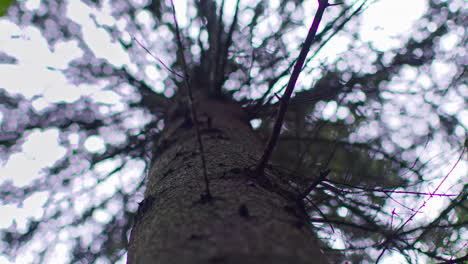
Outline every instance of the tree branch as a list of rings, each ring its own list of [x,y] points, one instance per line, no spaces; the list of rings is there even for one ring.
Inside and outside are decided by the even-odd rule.
[[[205,181],[205,193],[201,195],[201,200],[208,201],[212,199],[212,196],[209,187],[209,180],[207,175],[206,162],[204,153],[204,149],[200,133],[200,129],[198,126],[197,118],[197,114],[195,106],[193,102],[193,95],[189,80],[188,70],[185,59],[183,45],[181,40],[180,31],[177,20],[176,15],[175,7],[173,1],[173,0],[171,2],[173,13],[173,17],[176,29],[176,33],[178,49],[180,53],[184,76],[184,83],[186,87],[188,93],[187,94],[193,121],[196,132],[197,140],[199,145],[201,161],[202,165],[204,181]]]
[[[328,0],[319,0],[319,5],[312,24],[297,60],[290,78],[285,92],[280,101],[280,106],[272,133],[265,148],[263,155],[259,161],[256,168],[256,175],[262,175],[264,171],[265,167],[269,160],[277,143],[287,109],[289,100],[291,96],[298,78],[303,66],[308,53],[313,42],[319,25],[325,10],[329,5]]]
[[[224,48],[223,53],[221,56],[221,60],[219,63],[220,68],[216,73],[217,78],[216,79],[215,88],[217,92],[219,92],[223,83],[225,80],[225,70],[228,59],[228,52],[230,47],[232,43],[232,39],[234,30],[237,23],[239,8],[240,0],[237,0],[235,11],[232,23],[231,23],[227,38],[224,44]]]

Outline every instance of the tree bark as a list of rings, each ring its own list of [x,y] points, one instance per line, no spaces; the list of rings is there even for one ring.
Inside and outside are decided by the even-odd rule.
[[[167,122],[156,152],[152,167],[149,173],[145,198],[140,204],[132,231],[128,251],[128,263],[133,264],[160,263],[190,264],[201,263],[328,263],[325,258],[298,203],[262,183],[251,173],[262,152],[263,146],[250,126],[240,106],[231,102],[205,100],[197,104],[198,114],[198,124],[203,143],[212,200],[202,199],[205,189],[205,184],[198,143],[192,121],[186,111],[177,111]],[[267,170],[270,175],[274,172]]]

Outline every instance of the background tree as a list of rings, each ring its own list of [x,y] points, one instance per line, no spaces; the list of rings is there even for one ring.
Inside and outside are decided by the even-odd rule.
[[[39,177],[21,186],[12,180],[3,180],[0,194],[2,204],[20,206],[28,200],[46,197],[40,217],[31,217],[22,228],[14,224],[2,230],[2,252],[11,257],[29,254],[35,264],[50,261],[63,251],[70,263],[112,263],[125,258],[128,236],[145,188],[145,178],[151,162],[161,148],[161,131],[170,125],[171,106],[187,103],[187,91],[184,87],[183,53],[194,92],[206,94],[224,102],[237,102],[245,111],[256,133],[266,142],[271,132],[278,104],[317,6],[317,1],[188,1],[185,10],[178,1],[181,42],[178,46],[172,8],[170,1],[57,1],[43,0],[35,7],[29,2],[18,1],[8,10],[8,20],[22,27],[33,26],[41,31],[52,51],[65,43],[73,43],[82,52],[63,68],[49,66],[47,70],[63,74],[71,84],[81,89],[81,95],[66,101],[51,101],[44,95],[24,96],[4,86],[0,94],[1,109],[0,152],[6,162],[38,131],[55,132],[65,153]],[[305,208],[324,249],[338,261],[358,263],[374,262],[392,253],[406,258],[408,263],[433,262],[462,262],[466,257],[466,194],[466,184],[451,174],[453,168],[467,169],[463,159],[466,146],[466,112],[464,105],[467,96],[463,45],[466,41],[463,1],[428,0],[426,10],[409,33],[385,45],[365,40],[360,32],[361,16],[375,1],[348,1],[327,10],[289,107],[279,141],[268,168],[285,175],[288,187],[307,194],[304,198]],[[129,57],[120,61],[102,57],[96,51],[96,42],[112,49],[118,45]],[[88,11],[95,30],[105,32],[112,44],[89,36],[89,25],[81,24]],[[0,55],[2,63],[21,64],[20,60],[2,51]],[[437,213],[429,214],[423,206],[436,201],[442,204]],[[331,48],[340,50],[339,56],[326,55]],[[9,35],[14,41],[25,36]],[[436,196],[446,192],[454,196]],[[185,115],[194,114],[189,108]]]

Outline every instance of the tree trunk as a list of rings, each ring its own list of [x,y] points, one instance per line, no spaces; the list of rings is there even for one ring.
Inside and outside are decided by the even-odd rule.
[[[275,191],[254,177],[251,171],[262,153],[263,147],[251,128],[241,109],[237,104],[222,101],[206,100],[197,105],[198,117],[198,124],[203,143],[210,189],[213,199],[204,199],[205,184],[198,142],[193,124],[186,111],[177,111],[167,122],[149,173],[145,198],[138,209],[131,235],[128,251],[128,263],[134,264],[161,263],[165,264],[204,263],[327,263],[321,251],[301,208],[298,203]]]

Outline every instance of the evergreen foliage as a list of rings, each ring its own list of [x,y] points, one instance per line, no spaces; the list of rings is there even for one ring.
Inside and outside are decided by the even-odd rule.
[[[107,95],[118,97],[118,103],[108,104],[88,93],[73,101],[51,102],[39,110],[36,106],[42,95],[30,97],[12,92],[6,87],[0,89],[0,156],[4,164],[16,153],[31,134],[41,131],[58,131],[59,143],[66,153],[52,165],[43,169],[41,176],[21,187],[7,180],[0,183],[0,205],[21,206],[27,199],[39,194],[47,194],[40,217],[30,218],[24,228],[13,224],[0,230],[2,253],[12,258],[28,253],[34,256],[34,263],[54,263],[51,258],[56,252],[65,250],[70,263],[114,263],[125,258],[129,231],[145,187],[145,179],[152,157],[164,149],[155,147],[173,104],[186,99],[183,81],[182,53],[187,63],[192,89],[220,100],[236,101],[244,107],[260,137],[266,141],[271,132],[278,104],[317,6],[315,0],[247,1],[223,1],[201,0],[189,1],[184,13],[177,13],[184,52],[178,49],[171,1],[81,0],[95,14],[108,14],[111,20],[106,22],[97,15],[90,15],[96,29],[106,32],[112,42],[100,45],[116,46],[125,51],[129,63],[121,64],[97,54],[83,26],[68,13],[72,1],[43,0],[37,9],[29,9],[24,1],[16,1],[9,9],[6,19],[22,27],[33,26],[40,30],[51,49],[64,42],[75,42],[82,52],[64,69],[48,68],[63,74],[70,83],[83,89],[97,87]],[[410,263],[451,263],[450,259],[467,260],[466,227],[467,223],[466,180],[454,178],[449,172],[454,165],[466,168],[466,111],[463,107],[467,97],[465,54],[466,28],[464,1],[427,0],[427,9],[407,33],[400,36],[384,48],[363,38],[360,32],[362,17],[375,1],[350,1],[328,8],[291,100],[281,136],[268,168],[282,172],[284,182],[303,192],[326,170],[330,173],[304,197],[311,219],[330,256],[336,255],[336,260],[354,263],[371,263],[390,254],[402,255]],[[437,200],[444,206],[435,214],[427,212],[419,205]],[[96,152],[85,147],[85,142],[91,138],[102,140],[105,146]],[[21,63],[7,53],[0,53],[1,63]],[[345,45],[337,56],[326,54]],[[440,181],[450,179],[450,186],[445,183],[437,191]],[[436,196],[449,193],[455,196]]]

